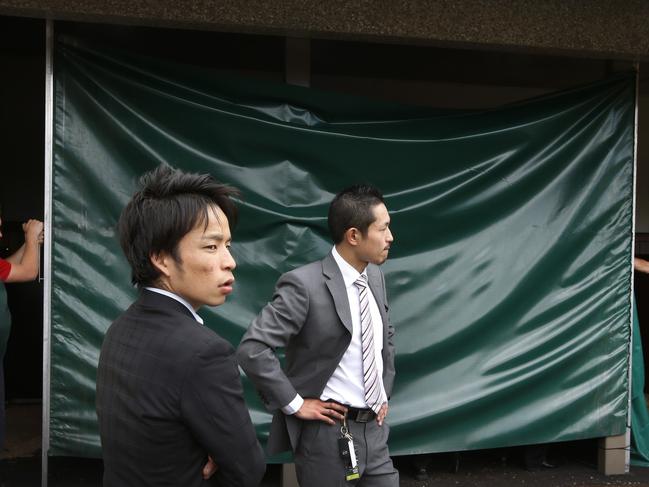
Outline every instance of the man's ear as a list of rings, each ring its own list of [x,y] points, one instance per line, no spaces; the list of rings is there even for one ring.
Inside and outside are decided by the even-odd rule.
[[[171,257],[165,252],[160,252],[155,254],[150,254],[149,258],[154,267],[159,270],[162,276],[168,277],[170,276],[169,265]]]
[[[356,227],[352,227],[347,229],[344,235],[344,239],[349,245],[353,246],[357,246],[360,242],[362,236],[360,231]]]

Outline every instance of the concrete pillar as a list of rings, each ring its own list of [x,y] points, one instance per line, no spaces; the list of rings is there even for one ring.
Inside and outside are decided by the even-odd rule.
[[[281,485],[283,487],[299,487],[296,475],[295,464],[291,463],[282,465]]]
[[[598,470],[605,475],[617,475],[624,474],[629,472],[629,468],[627,452],[629,451],[630,447],[628,436],[625,434],[621,435],[599,438],[598,453]]]

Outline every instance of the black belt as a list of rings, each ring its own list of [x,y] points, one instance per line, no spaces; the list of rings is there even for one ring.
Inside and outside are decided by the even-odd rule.
[[[372,409],[368,408],[355,408],[337,401],[329,399],[324,402],[333,402],[340,405],[344,406],[347,410],[346,418],[351,421],[362,423],[366,423],[371,421],[376,418],[376,413]]]
[[[363,409],[355,408],[347,406],[347,419],[355,422],[362,423],[366,423],[371,421],[376,418],[376,413],[371,409],[367,408]]]

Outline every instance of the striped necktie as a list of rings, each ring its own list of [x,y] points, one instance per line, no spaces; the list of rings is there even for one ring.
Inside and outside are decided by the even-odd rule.
[[[369,304],[367,275],[361,274],[358,279],[354,282],[359,291],[361,334],[364,389],[365,400],[369,408],[378,414],[383,402],[382,399],[382,390],[375,360],[374,334]]]

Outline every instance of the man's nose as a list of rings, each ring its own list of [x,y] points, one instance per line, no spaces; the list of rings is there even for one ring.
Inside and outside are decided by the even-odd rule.
[[[228,249],[226,249],[226,254],[224,262],[224,268],[228,270],[232,270],[236,268],[236,262],[233,257],[231,251]]]

